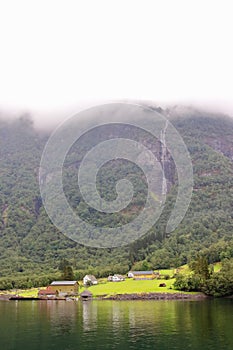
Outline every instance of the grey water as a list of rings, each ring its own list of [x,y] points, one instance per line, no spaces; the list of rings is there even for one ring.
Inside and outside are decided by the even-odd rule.
[[[198,301],[182,300],[172,301],[92,301],[81,302],[69,301],[0,301],[0,350],[23,350],[28,349],[33,350],[46,349],[66,350],[119,349],[124,350],[149,349],[170,350],[177,349],[204,350],[233,349],[233,299],[213,299]]]

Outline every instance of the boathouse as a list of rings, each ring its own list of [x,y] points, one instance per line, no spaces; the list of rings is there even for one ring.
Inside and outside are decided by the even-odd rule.
[[[53,281],[49,286],[52,290],[54,292],[59,296],[68,296],[77,295],[78,293],[79,285],[77,281]]]

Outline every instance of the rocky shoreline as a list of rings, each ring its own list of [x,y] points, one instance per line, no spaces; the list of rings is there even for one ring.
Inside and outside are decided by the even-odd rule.
[[[195,294],[181,293],[169,293],[163,292],[165,293],[156,293],[128,294],[118,294],[101,298],[99,299],[106,300],[201,300],[209,298],[209,297],[202,293]]]
[[[158,292],[156,293],[143,293],[139,294],[135,293],[131,294],[123,294],[109,295],[111,296],[106,295],[102,295],[98,296],[88,299],[97,300],[117,300],[121,301],[140,300],[203,300],[209,298],[209,297],[202,293],[195,294],[185,293],[178,293],[180,292],[174,293]],[[45,297],[41,298],[35,297],[21,297],[16,295],[8,294],[0,294],[0,300],[6,300],[4,301],[15,300],[64,300],[71,300],[71,298],[54,298],[56,297],[51,298]],[[76,299],[73,299],[77,301],[80,298]]]

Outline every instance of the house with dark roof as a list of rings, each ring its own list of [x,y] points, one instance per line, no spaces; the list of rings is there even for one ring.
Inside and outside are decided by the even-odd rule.
[[[79,286],[78,282],[76,281],[53,281],[50,285],[51,290],[57,294],[59,296],[69,296],[76,295],[78,294]]]
[[[81,300],[88,300],[92,299],[92,295],[93,296],[91,292],[89,290],[85,290],[81,293],[80,294]]]
[[[93,275],[85,275],[85,277],[83,279],[83,284],[86,285],[97,285],[98,283],[98,282],[95,276]]]
[[[151,280],[155,278],[156,276],[154,272],[155,271],[129,271],[128,276],[129,278],[133,278],[135,280]]]

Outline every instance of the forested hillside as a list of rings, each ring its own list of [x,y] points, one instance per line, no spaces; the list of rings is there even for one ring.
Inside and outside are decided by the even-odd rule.
[[[108,249],[84,247],[63,236],[51,223],[43,207],[39,191],[38,176],[41,154],[50,133],[36,131],[29,117],[22,117],[10,122],[3,119],[0,122],[0,286],[14,287],[19,282],[28,286],[36,280],[38,284],[45,283],[57,273],[62,259],[67,259],[73,267],[77,279],[87,272],[94,273],[97,277],[119,272],[124,273],[132,267],[140,269],[176,267],[188,262],[201,252],[206,253],[210,264],[233,256],[233,223],[232,219],[233,197],[233,119],[191,110],[179,112],[179,110],[162,111],[172,122],[184,139],[192,159],[194,174],[194,190],[190,206],[184,219],[177,229],[169,235],[165,235],[166,223],[175,201],[177,188],[174,163],[168,154],[165,171],[169,190],[164,211],[159,220],[146,236],[126,247]],[[77,166],[86,147],[74,146],[67,157],[64,174],[64,186],[71,205],[83,219],[99,225],[109,226],[128,222],[135,216],[143,205],[146,186],[143,173],[132,164],[122,161],[107,164],[101,175],[97,186],[102,196],[108,200],[114,199],[115,194],[114,185],[117,179],[127,176],[133,183],[137,191],[127,211],[113,215],[102,215],[95,213],[85,205],[75,185]],[[113,135],[114,131],[106,129],[106,135],[101,130],[101,136],[97,136],[98,141],[109,133]],[[151,148],[159,154],[159,143]],[[122,135],[127,135],[127,130],[119,129]],[[93,139],[93,135],[85,136]],[[145,145],[149,142],[145,137]]]

